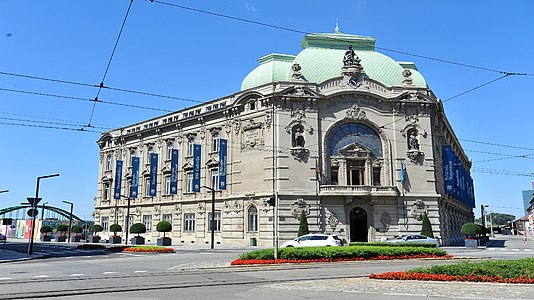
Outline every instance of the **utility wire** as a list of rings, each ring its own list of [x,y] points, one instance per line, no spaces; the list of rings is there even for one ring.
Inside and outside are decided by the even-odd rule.
[[[0,91],[28,94],[33,95],[51,97],[69,100],[73,100],[91,102],[96,101],[93,99],[77,97],[54,94],[37,92],[21,90],[9,89],[4,88],[0,88]],[[168,112],[175,112],[171,110],[150,107],[130,104],[124,103],[116,102],[101,100],[96,100],[97,102],[105,104],[120,106],[157,111]],[[86,126],[91,128],[92,126]]]
[[[312,33],[287,27],[275,25],[237,17],[214,12],[190,7],[157,0],[150,0],[150,2],[176,8],[195,12],[219,17],[242,22],[290,32],[307,35]],[[375,46],[376,49],[415,57],[459,66],[497,73],[508,75],[527,76],[534,76],[534,73],[524,73],[510,72],[489,68],[483,67],[462,63],[454,62],[454,61],[430,57],[413,53]],[[349,42],[355,44],[361,44],[352,40],[346,40],[341,37],[333,37],[330,39]],[[323,36],[326,38],[331,38],[327,36]]]
[[[80,124],[68,123],[53,122],[47,121],[41,121],[25,119],[13,118],[8,118],[0,117],[0,120],[4,120],[22,122],[36,123],[45,124],[59,125],[74,126],[80,126]],[[94,125],[91,127],[95,128],[104,129],[110,129],[109,127],[105,127],[95,126]]]
[[[468,93],[483,87],[488,85],[492,83],[507,77],[512,75],[510,74],[506,74],[498,78],[492,80],[483,84],[477,86],[461,93],[449,98],[445,100],[443,100],[443,103],[454,99]]]
[[[83,132],[98,133],[102,133],[101,131],[97,131],[89,129],[79,128],[73,128],[54,126],[50,126],[40,125],[30,124],[16,123],[4,122],[0,122],[1,125],[19,126],[28,127],[39,128],[52,129],[63,130],[74,131]]]
[[[36,116],[32,115],[15,113],[9,112],[4,112],[0,111],[0,114],[7,115],[22,117],[27,117],[37,119],[42,119],[46,120],[59,121],[71,123],[79,125],[86,124],[84,123],[79,121],[75,121],[63,119],[46,117],[40,116]],[[110,129],[118,127],[118,126],[105,125],[101,124],[93,124],[99,126],[103,128],[110,128]]]
[[[107,75],[113,59],[116,50],[121,36],[127,19],[133,3],[133,0],[130,0],[130,2],[126,13],[124,18],[118,35],[116,40],[106,68],[100,84],[98,90],[97,94],[94,100],[92,109],[89,121],[86,127],[91,127],[91,123],[93,118],[96,105],[99,101],[98,98],[102,89],[104,86],[105,79]]]

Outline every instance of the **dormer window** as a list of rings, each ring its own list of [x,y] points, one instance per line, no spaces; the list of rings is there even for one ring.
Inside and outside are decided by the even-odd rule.
[[[256,109],[256,105],[255,101],[251,101],[247,104],[249,105],[249,110],[254,110]]]

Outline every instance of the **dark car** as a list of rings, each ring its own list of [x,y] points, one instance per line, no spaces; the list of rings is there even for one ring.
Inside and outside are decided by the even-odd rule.
[[[5,242],[6,240],[6,236],[0,233],[0,242],[3,242],[1,241]]]

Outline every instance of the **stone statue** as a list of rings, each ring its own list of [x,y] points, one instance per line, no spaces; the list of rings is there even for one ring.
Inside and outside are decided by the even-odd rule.
[[[350,45],[348,50],[345,53],[343,60],[344,66],[348,66],[355,65],[356,63],[356,55],[354,51],[352,49],[352,45]]]
[[[302,129],[299,127],[297,127],[295,131],[294,136],[295,146],[298,147],[304,147],[304,138],[302,134]]]
[[[408,143],[408,150],[419,150],[419,144],[416,136],[416,132],[414,131],[412,131],[409,136]]]

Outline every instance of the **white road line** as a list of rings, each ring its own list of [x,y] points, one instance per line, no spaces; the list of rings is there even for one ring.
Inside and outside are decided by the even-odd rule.
[[[133,273],[145,273],[148,271],[136,271]]]
[[[487,250],[488,250],[492,251],[497,249],[493,248],[487,248]]]
[[[84,274],[77,273],[69,275],[72,277],[81,276],[86,276]]]
[[[68,256],[70,257],[64,257],[67,259],[73,259],[75,257],[72,256]]]
[[[101,274],[105,275],[114,274],[118,274],[118,272],[105,272]]]
[[[531,252],[534,250],[528,249],[524,249],[524,251]]]
[[[34,276],[34,278],[47,278],[50,276],[44,275],[36,275],[38,276]]]
[[[510,249],[513,251],[521,251],[518,249]]]
[[[500,248],[501,251],[505,251],[508,250],[504,248]]]
[[[14,278],[5,277],[1,277],[0,280],[10,280]]]

